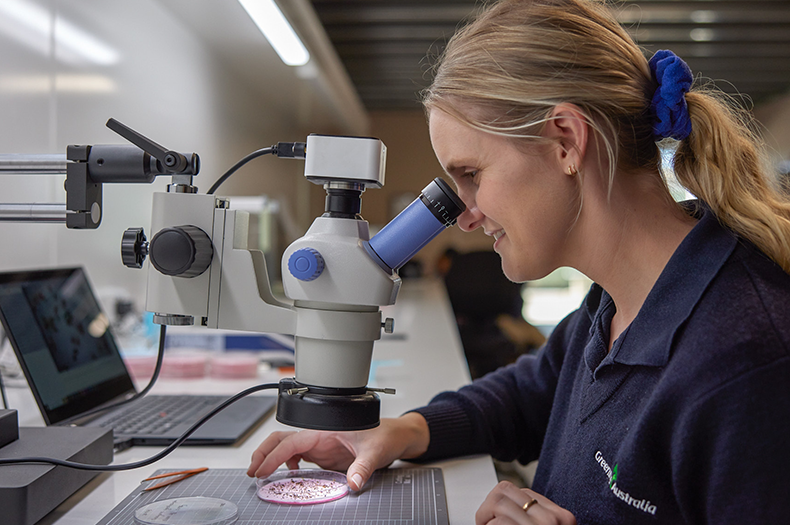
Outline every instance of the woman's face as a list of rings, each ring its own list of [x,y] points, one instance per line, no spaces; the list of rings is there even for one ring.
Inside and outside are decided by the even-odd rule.
[[[524,148],[517,149],[513,140],[476,130],[441,110],[434,109],[430,114],[430,135],[434,151],[441,165],[455,183],[460,197],[468,208],[458,219],[459,227],[467,232],[480,227],[494,239],[493,249],[501,255],[504,274],[512,281],[519,282],[541,278],[560,266],[567,264],[573,231],[578,211],[579,183],[565,171],[568,167],[559,165],[555,151],[559,146],[536,146],[525,153]]]

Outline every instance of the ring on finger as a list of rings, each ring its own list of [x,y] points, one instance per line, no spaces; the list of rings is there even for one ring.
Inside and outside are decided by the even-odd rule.
[[[525,503],[522,507],[522,508],[525,513],[528,512],[532,505],[534,505],[538,503],[538,501],[537,500],[533,498]]]

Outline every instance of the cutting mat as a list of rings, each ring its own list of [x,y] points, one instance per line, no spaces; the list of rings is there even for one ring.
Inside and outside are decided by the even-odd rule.
[[[134,514],[135,510],[154,501],[189,496],[206,496],[230,501],[238,505],[238,519],[235,525],[309,525],[330,523],[334,525],[449,525],[442,472],[440,468],[403,468],[378,470],[362,490],[335,501],[316,505],[282,505],[265,502],[257,498],[255,480],[247,477],[244,469],[212,469],[161,489],[148,492],[142,490],[162,480],[143,482],[140,487],[130,494],[96,525],[136,525]],[[158,470],[154,474],[165,474],[169,470]]]

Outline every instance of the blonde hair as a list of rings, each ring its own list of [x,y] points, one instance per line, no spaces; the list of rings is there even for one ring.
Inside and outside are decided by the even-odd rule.
[[[546,142],[540,134],[554,107],[563,102],[577,105],[593,131],[594,140],[604,142],[610,187],[615,173],[660,172],[661,154],[653,136],[653,117],[649,106],[657,85],[644,54],[613,16],[603,0],[499,0],[453,36],[439,60],[432,85],[422,93],[425,110],[441,109],[476,129],[530,143]],[[749,116],[726,103],[718,93],[695,86],[685,95],[692,124],[691,136],[679,143],[673,165],[678,182],[708,205],[723,224],[742,237],[750,241],[790,273],[790,201],[776,189],[763,165],[760,142],[750,127]]]

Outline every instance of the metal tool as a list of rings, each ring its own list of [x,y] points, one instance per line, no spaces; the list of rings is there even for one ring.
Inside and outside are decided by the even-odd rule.
[[[145,491],[149,491],[161,488],[188,478],[197,474],[208,470],[208,466],[194,469],[181,471],[162,474],[150,477],[143,480],[144,481],[149,481],[176,476],[176,478],[160,483],[151,486],[144,489]]]

